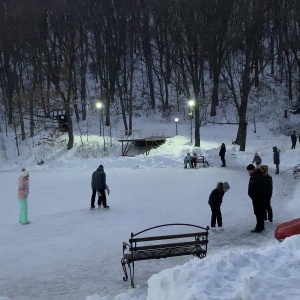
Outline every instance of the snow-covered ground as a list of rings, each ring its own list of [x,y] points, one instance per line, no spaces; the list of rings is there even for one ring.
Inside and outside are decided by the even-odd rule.
[[[250,300],[299,299],[300,255],[300,236],[290,237],[280,244],[274,237],[274,230],[278,224],[300,216],[299,200],[300,186],[290,170],[284,173],[285,179],[275,173],[272,157],[272,147],[277,146],[281,151],[281,173],[298,163],[300,148],[298,143],[295,150],[290,150],[290,138],[286,136],[275,136],[261,125],[255,135],[250,129],[247,138],[247,151],[239,152],[238,147],[231,144],[236,134],[236,127],[214,125],[201,128],[201,152],[214,167],[195,169],[183,169],[183,158],[187,151],[194,151],[187,132],[179,127],[179,135],[168,139],[161,147],[151,150],[149,156],[121,157],[121,150],[115,137],[110,155],[103,158],[81,158],[79,146],[66,153],[54,144],[43,165],[38,166],[29,151],[26,159],[3,163],[0,167],[0,187],[1,191],[0,206],[0,299],[23,300],[174,300]],[[122,280],[124,276],[120,261],[122,257],[122,241],[128,241],[131,232],[137,232],[149,227],[167,223],[189,223],[205,227],[210,225],[210,208],[207,203],[209,195],[218,181],[228,181],[231,187],[224,197],[222,208],[224,231],[210,232],[207,258],[200,260],[189,256],[139,262],[135,263],[135,278],[136,288],[130,289],[130,283]],[[249,233],[255,225],[252,203],[247,194],[249,176],[245,168],[251,162],[256,151],[260,153],[264,163],[269,165],[274,184],[272,203],[274,214],[274,223],[266,223],[266,230],[261,234]],[[89,210],[91,193],[90,182],[92,173],[100,164],[104,165],[111,193],[108,197],[109,210]],[[16,199],[17,179],[23,166],[30,171],[30,194],[28,198],[30,225],[23,226],[18,223],[19,205]],[[218,154],[222,141],[227,145],[226,157],[227,167],[221,169]],[[90,143],[100,139],[95,136],[89,136]],[[169,130],[169,137],[174,129],[173,123]],[[77,146],[81,142],[76,138]]]

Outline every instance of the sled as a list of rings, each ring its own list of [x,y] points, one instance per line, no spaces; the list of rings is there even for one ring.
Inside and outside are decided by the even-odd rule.
[[[291,236],[300,234],[300,218],[298,218],[281,224],[277,226],[276,230],[275,228],[274,236],[277,240],[282,241],[286,238]]]
[[[294,177],[295,179],[299,177],[298,174],[299,176],[300,170],[300,164],[298,164],[292,168]]]
[[[300,164],[298,164],[293,167],[291,167],[284,171],[280,173],[281,177],[284,179],[290,180],[293,179],[297,179],[299,177],[300,171]]]

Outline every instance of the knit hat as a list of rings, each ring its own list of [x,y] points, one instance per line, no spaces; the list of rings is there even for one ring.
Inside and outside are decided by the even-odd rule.
[[[27,169],[23,168],[22,171],[21,175],[23,178],[29,175],[29,172],[25,170]]]
[[[250,170],[256,169],[255,168],[253,164],[249,164],[247,167],[248,172]]]
[[[98,168],[103,170],[104,169],[103,165],[100,165]]]
[[[229,183],[228,182],[224,182],[223,185],[223,190],[226,191],[230,189]]]

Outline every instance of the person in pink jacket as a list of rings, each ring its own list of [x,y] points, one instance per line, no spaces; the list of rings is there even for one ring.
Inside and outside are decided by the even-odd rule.
[[[17,197],[21,207],[20,210],[19,222],[23,225],[30,224],[30,222],[28,219],[28,209],[27,200],[29,193],[29,173],[23,168],[20,176],[18,180],[18,195]]]

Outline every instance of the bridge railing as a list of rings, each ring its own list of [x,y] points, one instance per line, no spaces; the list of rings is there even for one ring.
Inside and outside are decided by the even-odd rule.
[[[139,130],[122,130],[121,133],[121,138],[122,140],[131,139],[142,139],[146,137],[153,136],[165,137],[164,130],[165,129],[149,130],[141,129]]]

